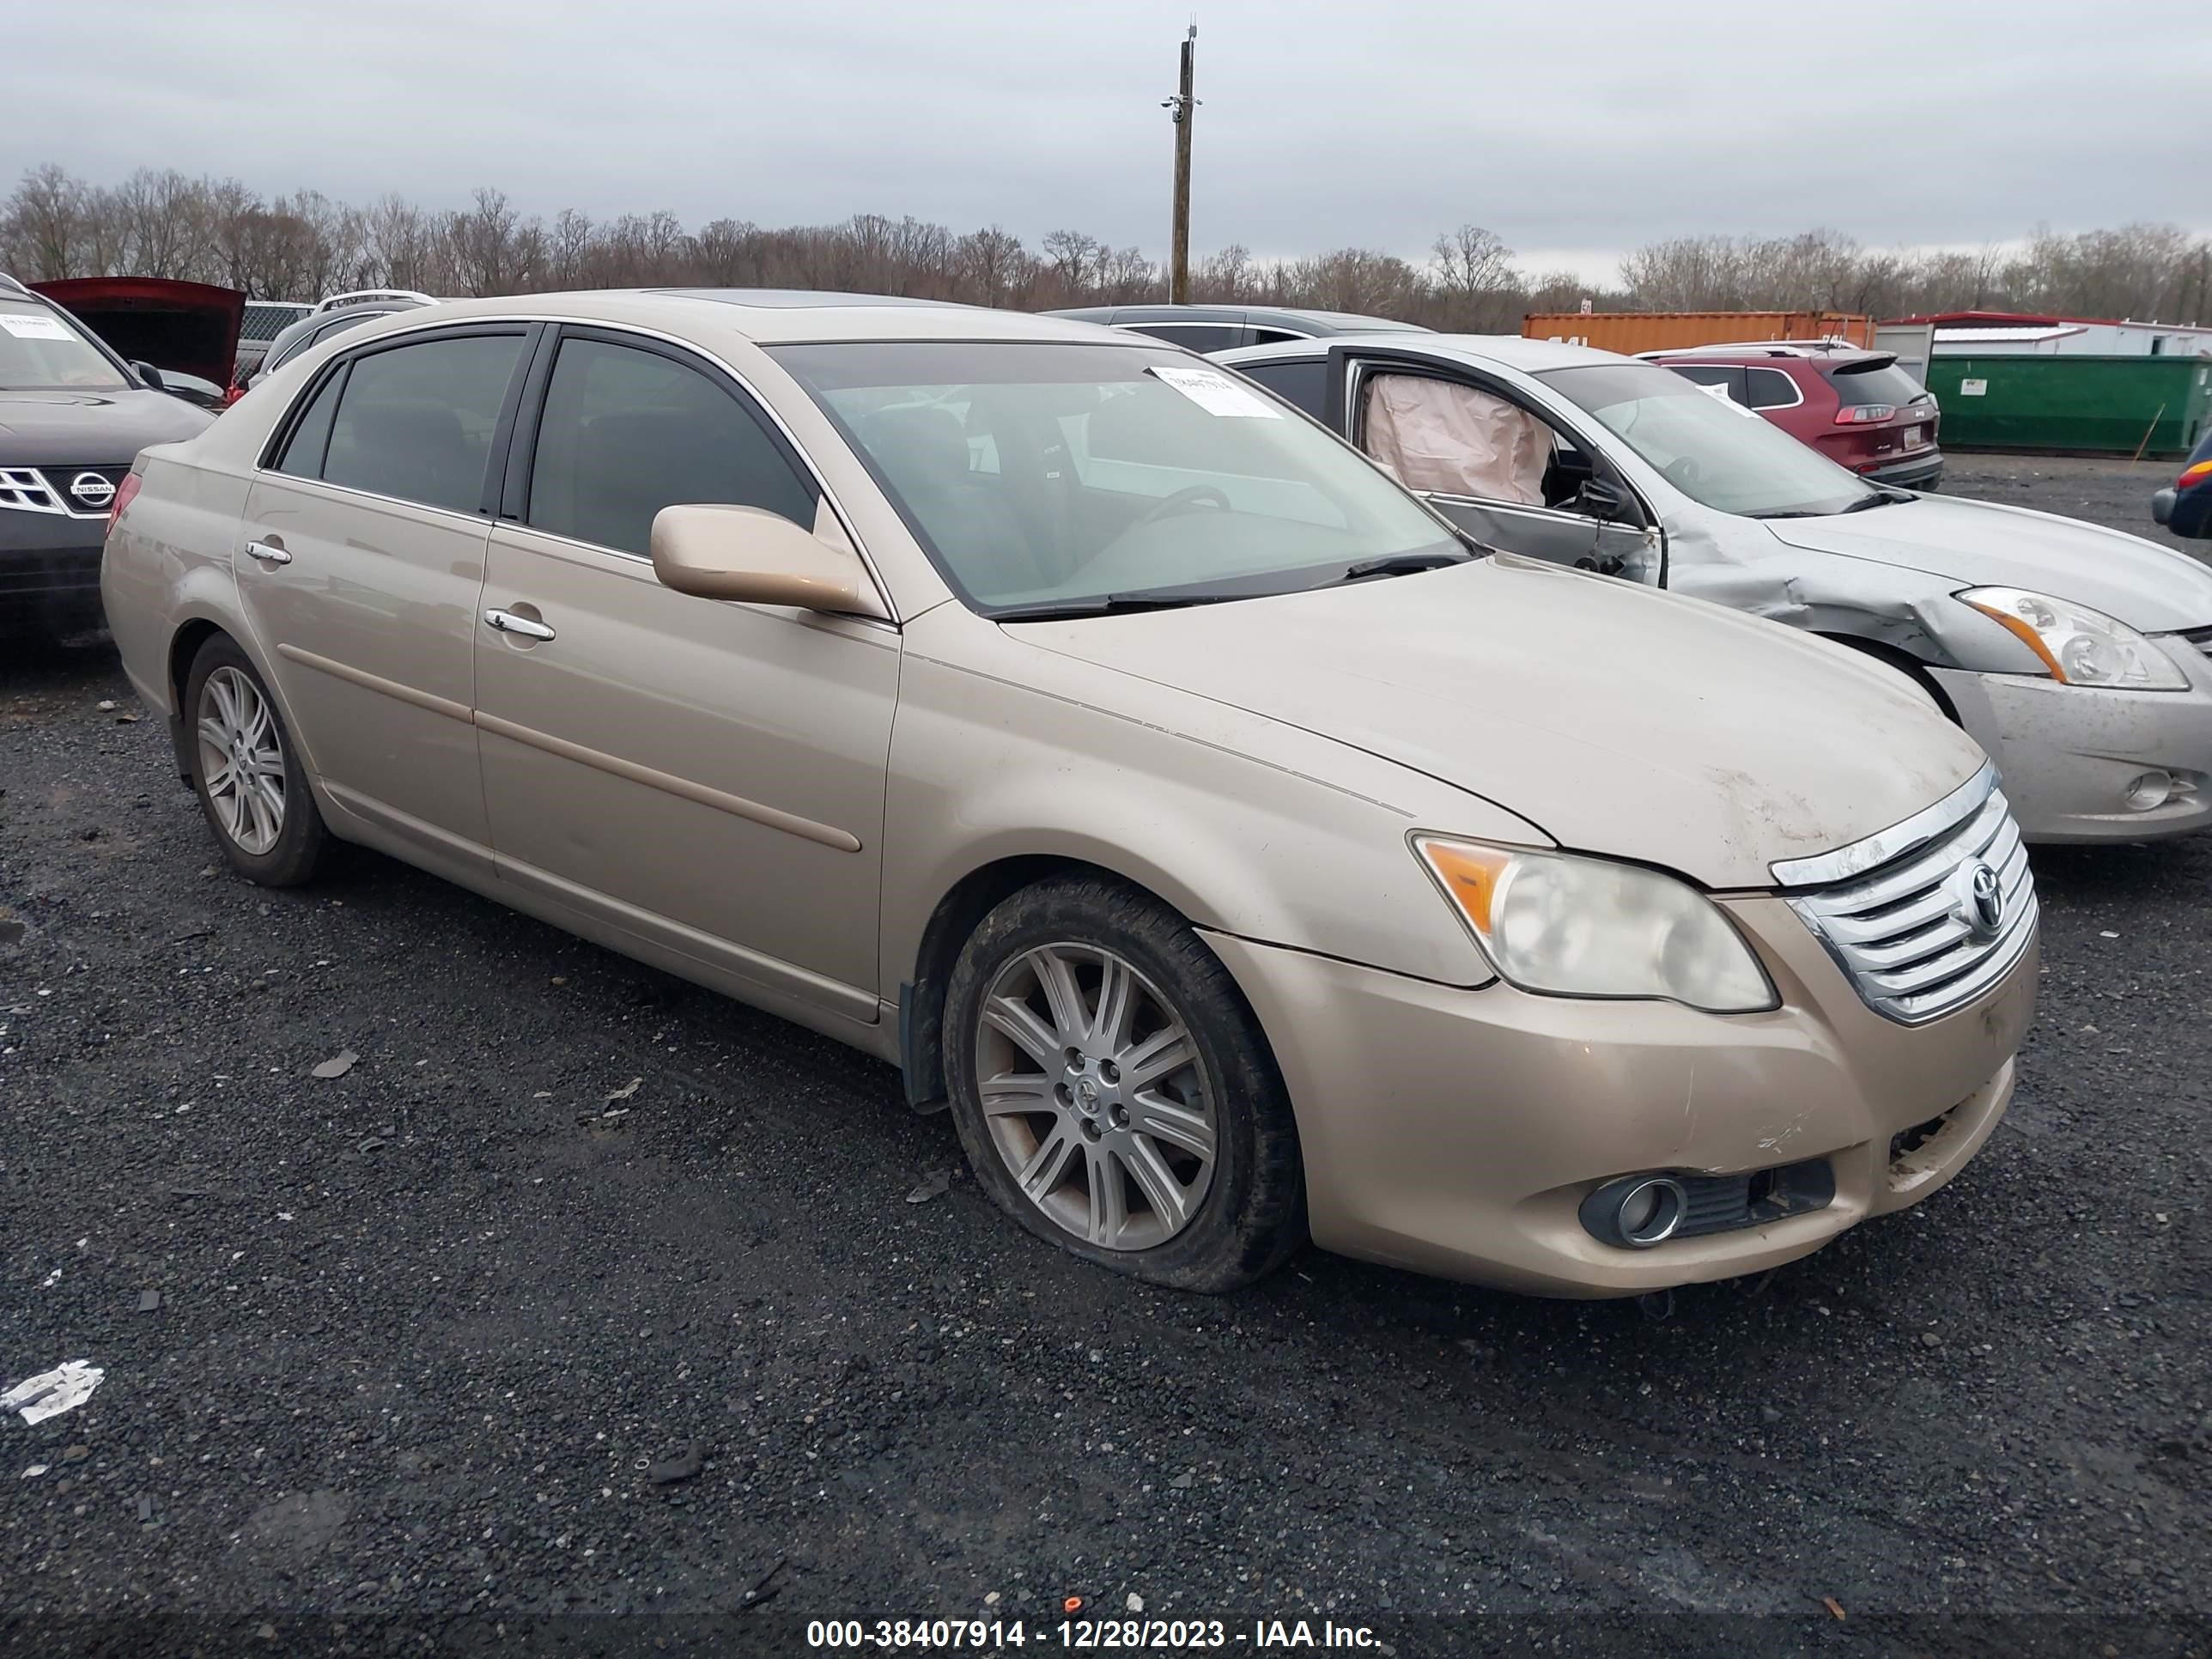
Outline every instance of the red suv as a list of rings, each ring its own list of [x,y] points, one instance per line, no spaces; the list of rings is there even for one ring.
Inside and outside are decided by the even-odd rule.
[[[1644,356],[1756,412],[1845,467],[1879,483],[1920,489],[1937,488],[1944,462],[1936,441],[1939,410],[1935,397],[1898,365],[1895,355],[1848,345],[1781,342],[1649,352]]]

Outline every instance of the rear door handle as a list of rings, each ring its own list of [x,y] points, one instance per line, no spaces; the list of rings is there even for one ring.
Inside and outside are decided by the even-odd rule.
[[[489,608],[483,613],[483,620],[493,630],[537,641],[550,641],[556,637],[556,629],[543,623],[500,608]]]
[[[281,544],[258,540],[248,540],[244,550],[249,556],[264,564],[282,565],[291,563],[292,556]]]

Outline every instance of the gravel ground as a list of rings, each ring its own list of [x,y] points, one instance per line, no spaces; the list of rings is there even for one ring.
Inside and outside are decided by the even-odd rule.
[[[927,1202],[909,1198],[960,1158],[949,1121],[907,1114],[889,1069],[362,852],[310,890],[269,894],[217,872],[207,831],[104,647],[7,655],[0,702],[0,1382],[82,1357],[107,1373],[88,1405],[34,1427],[0,1419],[0,1645],[30,1651],[453,1651],[531,1638],[541,1650],[803,1651],[805,1619],[1021,1618],[1056,1642],[1066,1596],[1096,1612],[1225,1620],[1232,1650],[1262,1617],[1370,1625],[1401,1652],[1596,1650],[1613,1637],[1679,1652],[2182,1652],[2200,1641],[2212,1402],[2205,1337],[2212,841],[2037,857],[2046,908],[2043,1000],[2010,1119],[1945,1193],[1770,1278],[1679,1293],[1670,1308],[1540,1303],[1306,1255],[1263,1288],[1231,1299],[1182,1298],[1090,1270],[1023,1237],[963,1176]],[[2080,509],[2133,528],[2161,468],[1960,457],[1952,489]]]

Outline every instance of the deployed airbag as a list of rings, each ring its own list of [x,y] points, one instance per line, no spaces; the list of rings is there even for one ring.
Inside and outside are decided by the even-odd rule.
[[[1464,385],[1426,376],[1383,373],[1368,380],[1364,410],[1364,446],[1370,455],[1390,466],[1409,489],[1542,506],[1542,482],[1552,455],[1552,434],[1544,422],[1504,399]]]

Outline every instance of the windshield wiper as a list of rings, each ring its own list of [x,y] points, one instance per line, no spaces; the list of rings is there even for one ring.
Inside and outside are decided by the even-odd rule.
[[[1066,600],[1045,601],[1000,608],[993,612],[990,619],[999,623],[1068,619],[1223,602],[1262,596],[1257,592],[1188,592],[1138,591]]]
[[[1348,581],[1369,576],[1412,574],[1468,562],[1479,556],[1465,549],[1440,547],[1384,556],[1355,562],[1347,567],[1340,580]]]
[[[1875,493],[1863,498],[1840,509],[1841,514],[1855,513],[1887,505],[1912,501],[1917,497],[1911,492],[1890,489],[1878,489]]]

